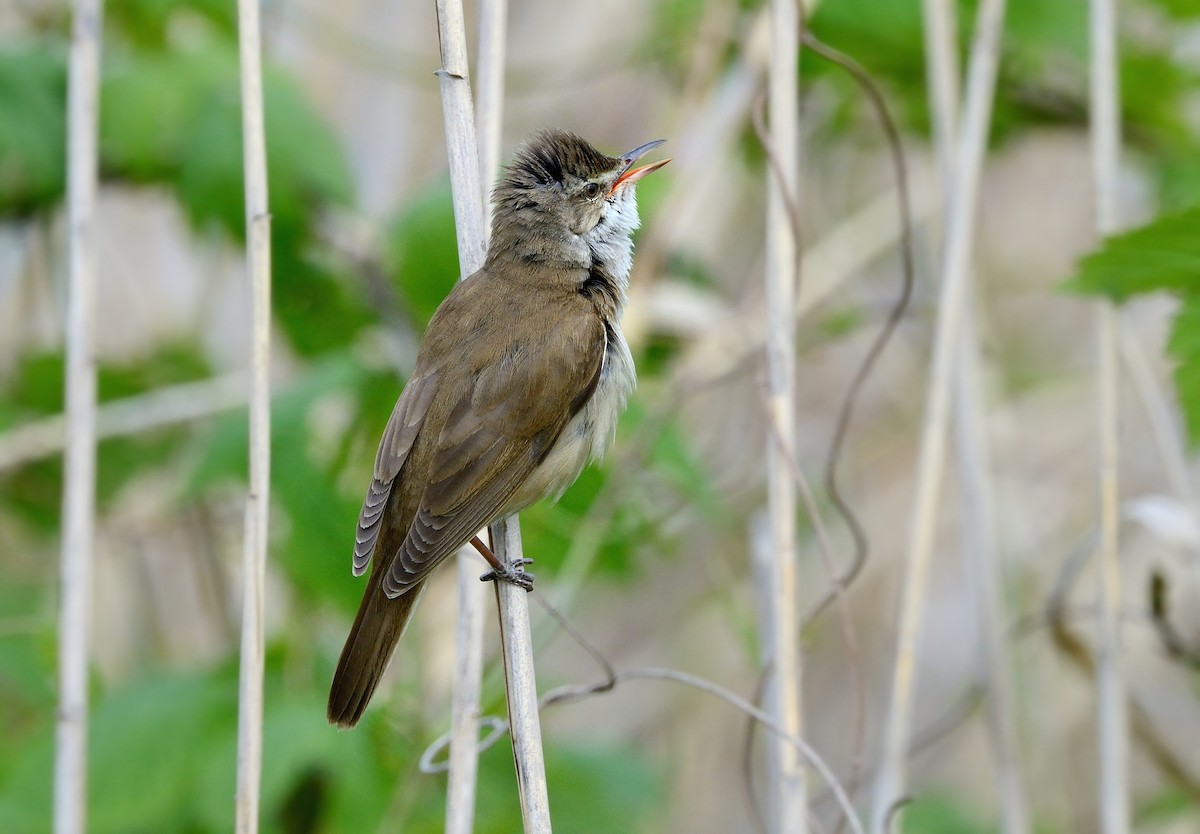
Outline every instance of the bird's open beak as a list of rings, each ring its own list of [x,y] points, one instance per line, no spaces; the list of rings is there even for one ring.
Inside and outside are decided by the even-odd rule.
[[[632,167],[635,162],[651,150],[663,144],[666,140],[655,140],[637,147],[621,155],[624,166],[622,172],[614,182],[612,188],[612,193],[624,185],[632,185],[648,174],[660,168],[671,161],[670,158],[636,168]]]

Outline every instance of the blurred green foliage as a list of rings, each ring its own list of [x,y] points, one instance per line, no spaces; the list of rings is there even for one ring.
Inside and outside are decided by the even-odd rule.
[[[143,831],[170,832],[232,831],[237,731],[237,667],[232,662],[207,672],[148,677],[127,688],[109,693],[93,707],[90,732],[89,830],[102,834]],[[369,712],[354,733],[340,732],[323,722],[324,696],[316,685],[299,692],[283,678],[281,657],[275,652],[267,667],[261,817],[264,832],[375,830],[385,818],[389,829],[430,833],[442,830],[445,798],[440,781],[420,774],[415,764],[431,738],[398,735],[378,709]],[[547,753],[547,776],[556,787],[554,822],[561,830],[622,833],[653,810],[661,790],[661,776],[625,749],[564,747]],[[0,830],[33,834],[50,830],[53,728],[49,721],[0,765]],[[510,754],[500,742],[480,759],[478,831],[501,833],[521,828]]]
[[[177,342],[160,345],[153,353],[124,364],[100,363],[96,389],[100,403],[142,393],[167,385],[200,379],[210,374],[209,364],[195,344]],[[31,353],[20,357],[15,371],[0,386],[0,431],[40,417],[59,414],[63,409],[64,379],[64,358],[61,352]],[[138,474],[162,466],[180,446],[183,430],[165,429],[155,433],[107,440],[99,446],[97,475],[97,497],[101,511],[113,500],[120,488]],[[61,463],[56,459],[35,461],[0,479],[0,505],[48,534],[57,528],[61,499]]]
[[[982,820],[959,800],[948,796],[933,795],[923,796],[904,807],[900,817],[902,831],[906,834],[993,834],[999,830],[998,826],[985,824]]]
[[[66,144],[65,113],[66,83],[65,59],[61,45],[35,43],[0,47],[0,216],[28,213],[57,199],[64,189]]]
[[[1133,824],[1137,830],[1153,830],[1160,827],[1169,829],[1168,823],[1181,822],[1184,826],[1194,813],[1196,804],[1195,796],[1182,787],[1164,792],[1136,809]]]
[[[1184,415],[1187,433],[1192,446],[1200,445],[1200,206],[1191,209],[1162,216],[1144,226],[1107,239],[1099,249],[1081,260],[1076,277],[1067,285],[1074,290],[1107,296],[1118,302],[1143,294],[1167,292],[1179,300],[1165,352],[1176,362],[1174,377],[1177,395]]]
[[[1192,0],[1143,0],[1129,4],[1128,17],[1139,16],[1142,25],[1125,27],[1119,46],[1122,118],[1127,150],[1137,153],[1156,180],[1163,209],[1179,209],[1196,202],[1200,193],[1200,137],[1189,119],[1189,97],[1200,82],[1200,71],[1195,62],[1168,52],[1162,34],[1181,21],[1200,19],[1200,4]],[[1036,129],[1085,127],[1087,119],[1087,4],[1076,0],[1042,0],[1008,4],[990,138],[995,145],[1012,141]],[[926,89],[921,3],[868,0],[821,0],[809,22],[815,36],[852,57],[871,73],[903,129],[918,135],[929,135],[929,111]],[[806,51],[799,61],[807,97],[820,99],[829,112],[813,127],[812,142],[883,142],[877,123],[855,82],[843,70]],[[697,41],[708,0],[666,0],[656,5],[653,26],[642,45],[642,59],[674,78],[683,79],[691,68],[693,46]],[[964,69],[978,0],[957,0],[960,69]],[[750,127],[744,131],[746,155],[761,162],[762,152]],[[738,4],[747,19],[762,6],[744,1]],[[731,60],[736,44],[729,43],[727,60]]]
[[[370,275],[347,264],[325,233],[329,215],[355,202],[340,140],[283,68],[267,64],[264,88],[272,220],[275,321],[300,367],[273,402],[273,507],[282,523],[273,530],[272,556],[309,619],[288,625],[269,648],[263,798],[263,830],[283,832],[393,830],[441,831],[444,797],[443,781],[418,774],[415,760],[438,731],[419,713],[395,718],[396,702],[370,710],[355,733],[336,733],[324,723],[324,691],[334,658],[315,631],[321,612],[345,619],[357,604],[363,585],[349,579],[348,547],[373,449],[403,382],[364,347],[372,328],[400,326],[419,333],[459,274],[449,188],[441,181],[400,209],[387,225],[377,272],[399,315],[386,318]],[[235,4],[224,0],[124,0],[106,8],[100,137],[102,176],[109,182],[171,192],[196,232],[241,244],[244,228]],[[94,832],[205,832],[231,829],[236,733],[236,667],[229,657],[212,668],[169,674],[146,667],[119,685],[94,684],[90,826]],[[697,505],[718,524],[727,511],[712,488],[712,479],[671,420],[649,412],[639,396],[621,423],[621,437],[639,436],[646,447],[636,467],[591,467],[557,504],[536,506],[522,517],[527,550],[551,574],[574,549],[594,547],[591,574],[618,583],[636,575],[639,551],[672,552],[658,522],[678,503]],[[0,633],[0,726],[7,752],[0,760],[0,831],[39,832],[49,828],[54,662],[51,566],[22,564],[0,584],[0,619],[33,624],[22,634]],[[66,21],[55,20],[41,38],[0,43],[0,220],[44,216],[59,209],[65,184]],[[1074,0],[1010,4],[993,137],[1000,144],[1045,127],[1078,128],[1086,121],[1086,5]],[[1179,362],[1178,383],[1193,439],[1200,438],[1200,250],[1194,209],[1112,240],[1081,265],[1077,288],[1123,298],[1142,292],[1172,291],[1182,302],[1168,350]],[[1123,120],[1129,145],[1155,177],[1163,207],[1184,210],[1200,196],[1200,144],[1184,103],[1198,73],[1143,33],[1122,43]],[[101,512],[139,475],[166,471],[176,475],[181,509],[244,485],[247,449],[245,412],[203,426],[104,441],[99,450]],[[635,751],[605,747],[562,747],[546,739],[556,827],[566,831],[648,831],[662,806],[664,777]],[[928,132],[919,3],[823,0],[811,24],[821,39],[859,59],[878,80],[908,132],[921,136]],[[199,344],[183,341],[161,345],[134,361],[100,367],[99,398],[108,401],[207,376],[213,371]],[[23,355],[0,387],[0,430],[62,411],[62,352]],[[52,537],[58,520],[62,478],[58,461],[39,461],[0,477],[0,513],[36,537]],[[667,78],[684,78],[707,0],[663,0],[646,28],[643,55]],[[807,55],[801,61],[806,90],[832,94],[836,105],[818,140],[880,142],[859,91],[841,71]],[[518,829],[511,757],[501,742],[481,759],[478,831],[506,832]],[[988,831],[956,804],[932,798],[905,811],[905,831]],[[643,389],[652,391],[679,346],[662,337],[637,356]],[[1141,10],[1167,21],[1200,18],[1195,0],[1141,0]],[[652,216],[665,183],[651,177],[640,189],[644,216]],[[830,315],[822,339],[854,330],[858,313]],[[975,2],[958,4],[962,43],[967,43]],[[700,284],[712,280],[695,262],[674,270]],[[336,414],[332,439],[326,413]]]
[[[397,287],[411,317],[423,328],[460,276],[451,193],[447,181],[421,195],[403,211],[391,228],[386,244],[384,267],[389,275],[395,276]]]
[[[329,212],[353,203],[352,187],[338,139],[285,72],[268,64],[264,84],[272,225],[275,323],[304,364],[272,402],[273,500],[284,522],[273,531],[272,556],[306,610],[333,610],[348,619],[364,588],[348,574],[348,548],[369,460],[403,382],[361,347],[359,334],[384,322],[374,287],[333,249],[322,229]],[[212,0],[128,0],[107,10],[101,96],[100,155],[104,181],[169,190],[197,231],[239,244],[244,238],[241,120],[234,4]],[[417,832],[442,829],[445,782],[416,772],[418,756],[436,733],[419,714],[409,717],[399,738],[382,705],[353,733],[337,733],[324,722],[324,698],[334,655],[302,651],[307,676],[283,675],[284,660],[320,640],[307,624],[294,624],[269,647],[263,795],[264,831],[371,831],[380,825]],[[116,688],[96,684],[91,725],[90,831],[194,832],[231,830],[236,740],[236,668],[232,658],[215,668],[167,676],[150,668]],[[28,633],[0,636],[0,696],[8,705],[0,720],[9,754],[0,758],[0,830],[30,832],[50,829],[54,655],[50,565],[15,575],[0,586],[0,618],[32,624]],[[64,191],[66,67],[65,30],[53,29],[40,39],[0,43],[0,218],[28,218],[57,210]],[[98,466],[101,513],[138,476],[154,472],[175,472],[181,510],[244,486],[248,450],[245,411],[214,420],[208,428],[171,429],[101,442]],[[624,831],[660,806],[661,777],[628,749],[553,747],[547,752],[556,823],[565,830]],[[449,188],[444,181],[401,210],[388,228],[379,270],[408,327],[420,331],[459,275]],[[212,374],[199,344],[179,340],[123,364],[103,363],[98,372],[102,403]],[[23,355],[0,385],[0,430],[62,412],[64,355],[54,350]],[[45,459],[0,476],[0,512],[35,536],[50,537],[56,529],[61,499],[61,464]],[[593,470],[579,492],[524,524],[532,548],[548,568],[561,560],[571,530],[588,511],[608,476]],[[478,831],[507,832],[520,826],[511,757],[502,742],[481,763]],[[598,539],[596,569],[620,576],[631,564],[630,526],[625,524]],[[318,413],[330,405],[345,409],[332,440]]]
[[[992,143],[1008,142],[1035,128],[1084,128],[1087,118],[1087,4],[1071,0],[1043,0],[1008,5],[992,125]],[[1121,107],[1127,149],[1137,153],[1156,176],[1164,208],[1180,208],[1196,201],[1200,191],[1200,137],[1187,119],[1188,97],[1200,81],[1197,65],[1170,55],[1146,28],[1128,27],[1120,42]],[[819,4],[811,22],[815,35],[858,60],[883,88],[892,111],[910,131],[929,135],[921,4],[913,2],[876,3],[871,0],[837,0]],[[829,140],[843,142],[849,130],[869,141],[881,142],[875,121],[852,80],[840,69],[806,52],[802,58],[802,74],[837,94],[838,105],[828,126]],[[1134,4],[1147,19],[1159,18],[1161,27],[1170,27],[1170,17],[1196,17],[1198,5],[1190,0],[1146,0]],[[977,1],[961,0],[957,3],[961,68],[965,65]]]

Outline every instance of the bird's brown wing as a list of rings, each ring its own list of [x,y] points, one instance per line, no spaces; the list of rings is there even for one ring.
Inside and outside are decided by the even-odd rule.
[[[548,454],[571,417],[587,402],[599,381],[607,339],[602,321],[589,310],[567,316],[561,309],[541,329],[541,338],[532,343],[518,344],[515,340],[499,360],[484,363],[450,408],[433,450],[427,481],[414,519],[383,583],[388,597],[398,596],[422,580],[442,560],[467,542],[476,531],[496,518],[529,475]]]
[[[396,404],[387,424],[378,449],[372,478],[358,519],[353,556],[353,572],[356,577],[366,572],[381,527],[382,519],[394,481],[401,470],[423,424],[437,389],[439,375],[436,369],[409,380]]]

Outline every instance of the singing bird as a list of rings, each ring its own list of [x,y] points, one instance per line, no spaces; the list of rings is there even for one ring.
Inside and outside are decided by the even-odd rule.
[[[333,677],[327,712],[331,724],[352,728],[363,714],[434,568],[469,541],[488,557],[491,552],[474,536],[478,530],[543,498],[556,498],[575,480],[588,460],[601,457],[613,440],[618,419],[635,384],[634,363],[620,327],[632,261],[632,234],[639,224],[635,195],[636,182],[670,160],[634,168],[634,162],[663,141],[649,142],[617,157],[603,154],[579,136],[562,130],[545,130],[525,142],[492,193],[494,209],[490,243],[483,268],[456,285],[430,321],[410,377],[385,428],[358,523],[353,554],[353,573],[360,576],[375,560],[364,596]],[[487,576],[531,588],[533,578],[518,565],[502,565],[492,556],[493,572]]]

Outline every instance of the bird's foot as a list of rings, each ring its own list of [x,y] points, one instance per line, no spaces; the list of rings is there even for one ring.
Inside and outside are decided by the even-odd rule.
[[[504,564],[480,576],[480,581],[504,581],[522,588],[528,592],[533,589],[535,575],[524,571],[522,567],[533,563],[533,559],[523,558],[513,562]]]

